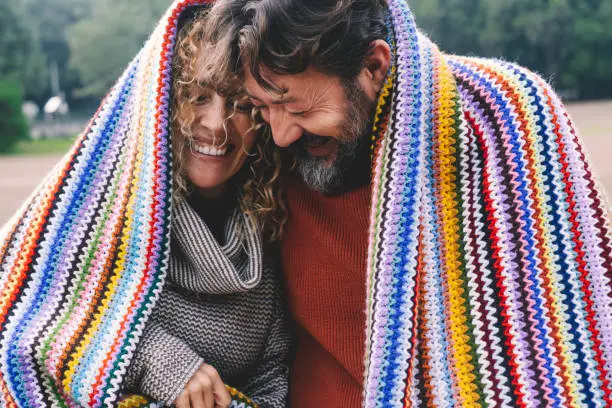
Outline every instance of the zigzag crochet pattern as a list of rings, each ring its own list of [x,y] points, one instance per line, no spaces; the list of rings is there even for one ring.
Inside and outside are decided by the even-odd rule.
[[[612,321],[610,228],[604,203],[573,126],[560,100],[540,77],[519,66],[501,61],[444,55],[417,30],[409,8],[404,0],[389,0],[391,43],[396,57],[388,82],[380,96],[375,125],[374,169],[368,269],[367,327],[365,407],[612,407]]]
[[[612,263],[610,229],[603,200],[570,119],[549,85],[530,71],[507,62],[444,55],[418,31],[405,0],[388,0],[394,64],[379,101],[374,128],[372,203],[367,274],[367,335],[364,407],[612,407]],[[169,252],[171,158],[168,137],[168,116],[171,62],[178,18],[185,8],[205,1],[175,1],[150,39],[105,100],[81,138],[0,234],[0,407],[145,406],[147,399],[120,395],[120,385],[146,321],[164,284]],[[234,406],[251,406],[247,398],[233,390]]]
[[[145,398],[120,395],[120,386],[145,324],[163,286],[168,265],[171,192],[171,160],[168,130],[171,64],[179,16],[187,7],[207,2],[183,0],[174,2],[144,47],[130,64],[106,98],[86,129],[69,152],[0,234],[0,407],[94,407],[121,406],[144,406],[150,404]],[[230,390],[234,398],[233,405],[247,408],[255,405],[237,391]]]

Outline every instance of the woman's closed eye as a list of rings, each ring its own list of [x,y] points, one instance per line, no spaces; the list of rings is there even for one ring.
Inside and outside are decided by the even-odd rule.
[[[203,105],[209,102],[210,100],[210,96],[206,94],[200,94],[194,99],[193,103],[196,105]]]
[[[242,113],[250,113],[255,107],[251,102],[247,101],[242,101],[240,102],[232,103],[232,106],[235,107],[236,111]]]
[[[260,111],[264,109],[267,109],[267,105],[255,102],[254,103],[251,99],[250,102],[256,110]]]

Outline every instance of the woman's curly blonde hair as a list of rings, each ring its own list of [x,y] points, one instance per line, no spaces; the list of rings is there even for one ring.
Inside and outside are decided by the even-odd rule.
[[[189,153],[192,136],[192,125],[195,120],[194,103],[203,88],[208,88],[234,102],[234,112],[226,120],[236,113],[237,106],[246,99],[242,79],[237,76],[230,65],[228,43],[217,36],[210,36],[209,31],[213,29],[207,26],[208,10],[202,9],[197,12],[192,20],[183,25],[179,32],[173,63],[171,126],[173,161],[173,198],[177,199],[191,193],[191,185],[185,170],[185,154]],[[251,110],[251,131],[257,131],[254,151],[248,153],[247,161],[235,179],[242,184],[238,197],[239,206],[270,242],[280,238],[287,218],[280,183],[281,158],[268,129],[259,119],[256,110]]]

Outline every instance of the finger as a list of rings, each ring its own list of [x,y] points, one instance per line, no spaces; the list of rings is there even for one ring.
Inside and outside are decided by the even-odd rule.
[[[230,405],[232,401],[231,396],[228,391],[226,387],[224,387],[224,393],[219,394],[215,394],[216,398],[216,403],[219,408],[228,408]]]
[[[187,390],[184,390],[175,401],[175,407],[178,408],[190,408],[189,394],[188,394]]]
[[[213,381],[210,377],[209,373],[203,367],[195,374],[195,381],[194,385],[197,385],[197,389],[193,389],[192,394],[195,395],[197,394],[197,400],[201,407],[206,408],[214,408],[214,395],[212,389],[212,385]],[[196,407],[191,408],[200,408],[200,406]]]
[[[213,366],[205,364],[203,364],[199,370],[212,380],[220,379],[220,376],[218,372]]]
[[[202,367],[202,371],[206,373],[207,377],[210,379],[211,383],[212,392],[214,396],[215,406],[221,408],[226,408],[230,405],[231,401],[231,397],[228,391],[217,370],[213,366],[207,365]]]
[[[231,397],[223,382],[220,378],[212,383],[212,389],[215,399],[216,406],[220,408],[228,408],[231,402]]]
[[[215,397],[210,387],[204,389],[200,395],[203,397],[203,407],[206,408],[215,408]]]
[[[189,393],[190,397],[191,408],[210,408],[206,404],[205,400],[203,396],[203,390],[199,389]]]

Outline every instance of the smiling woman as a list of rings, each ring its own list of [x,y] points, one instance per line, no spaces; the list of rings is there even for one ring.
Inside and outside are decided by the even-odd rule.
[[[175,153],[174,168],[174,198],[184,196],[195,189],[201,194],[208,197],[219,196],[225,189],[226,183],[235,176],[239,177],[233,182],[244,183],[244,192],[240,198],[244,211],[259,219],[273,239],[279,235],[283,225],[282,204],[277,200],[280,157],[271,140],[270,136],[256,119],[242,82],[225,64],[210,63],[223,55],[223,45],[215,46],[215,35],[207,25],[207,19],[196,18],[183,31],[176,50],[173,84],[174,94],[172,115],[173,149]],[[243,166],[248,157],[252,177],[244,177],[249,166]]]
[[[277,236],[283,227],[278,184],[280,161],[278,152],[270,146],[262,125],[255,120],[256,115],[239,78],[214,66],[198,63],[219,45],[206,40],[207,12],[198,11],[180,32],[174,62],[171,132],[174,155],[174,188],[175,216],[168,285],[151,317],[126,378],[126,388],[180,408],[206,406],[206,402],[214,401],[217,406],[226,406],[230,399],[222,381],[236,383],[264,406],[283,407],[285,395],[287,338],[279,305],[265,306],[264,298],[278,299],[274,275],[263,263],[262,230],[268,239]],[[248,348],[217,347],[216,343],[237,344],[243,330],[248,330]],[[261,362],[256,351],[271,341],[268,351],[271,357]],[[257,389],[260,381],[276,385],[272,389]],[[255,316],[256,325],[246,321]],[[235,325],[237,332],[228,328]]]
[[[287,391],[287,358],[290,342],[276,274],[267,245],[280,235],[285,219],[279,187],[279,155],[247,99],[242,82],[221,65],[207,62],[221,44],[204,39],[210,29],[205,1],[177,0],[105,100],[88,127],[23,208],[0,232],[0,406],[117,406],[137,406],[157,402],[179,408],[226,407],[234,400],[246,407],[285,407]]]
[[[175,144],[181,151],[180,157],[183,170],[176,176],[185,178],[200,195],[210,198],[219,197],[226,189],[228,181],[237,174],[243,166],[255,143],[256,133],[251,118],[251,106],[243,100],[239,103],[240,95],[223,95],[208,87],[204,87],[195,83],[191,83],[187,92],[185,102],[176,102],[177,108],[174,115]]]

